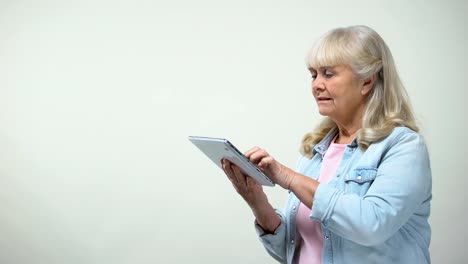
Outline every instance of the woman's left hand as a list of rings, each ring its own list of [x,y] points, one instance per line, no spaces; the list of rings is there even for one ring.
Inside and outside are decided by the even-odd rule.
[[[258,147],[254,147],[245,153],[244,155],[253,163],[267,176],[275,183],[286,189],[289,189],[291,183],[295,176],[295,172],[280,163],[276,160],[263,149]]]

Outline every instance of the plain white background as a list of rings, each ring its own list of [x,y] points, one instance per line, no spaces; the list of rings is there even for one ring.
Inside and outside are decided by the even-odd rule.
[[[412,100],[416,114],[430,150],[433,174],[433,196],[431,222],[433,230],[431,249],[433,263],[466,263],[467,181],[466,142],[467,11],[466,1],[274,1],[152,1],[138,0],[50,1],[0,0],[0,260],[1,264],[44,263],[90,264],[165,263],[275,263],[263,249],[254,232],[251,212],[220,171],[187,140],[188,135],[227,137],[243,151],[258,144],[286,165],[295,167],[300,140],[320,119],[310,91],[310,78],[303,61],[308,49],[320,35],[332,28],[360,24],[368,25],[380,33],[392,50],[399,71]],[[278,188],[265,188],[273,205],[283,207],[287,192]]]

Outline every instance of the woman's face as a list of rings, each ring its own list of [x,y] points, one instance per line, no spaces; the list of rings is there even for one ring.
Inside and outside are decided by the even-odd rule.
[[[360,81],[349,66],[345,65],[338,65],[336,66],[324,67],[316,69],[310,68],[312,76],[312,92],[318,106],[319,114],[329,117],[336,122],[348,122],[357,117],[361,117],[362,112],[364,108],[366,95],[364,82]]]

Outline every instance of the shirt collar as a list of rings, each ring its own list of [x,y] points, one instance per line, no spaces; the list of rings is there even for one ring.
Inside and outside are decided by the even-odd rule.
[[[313,150],[313,154],[320,153],[322,156],[326,152],[332,141],[335,137],[338,132],[338,129],[335,125],[319,143],[315,145]],[[357,142],[357,138],[355,138],[347,147],[351,148],[355,148],[358,146]]]

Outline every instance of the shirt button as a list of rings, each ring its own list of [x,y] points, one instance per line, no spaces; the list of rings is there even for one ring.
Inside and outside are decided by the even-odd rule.
[[[294,240],[291,240],[291,244],[294,244]]]
[[[325,239],[328,240],[329,238],[329,236],[327,235],[325,235]]]
[[[296,210],[296,206],[295,205],[291,208],[294,210]]]
[[[359,175],[357,178],[359,180],[363,179],[361,178],[363,177]]]

